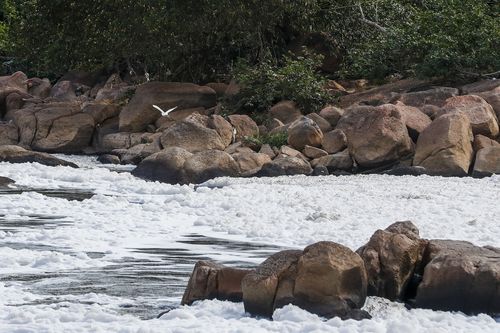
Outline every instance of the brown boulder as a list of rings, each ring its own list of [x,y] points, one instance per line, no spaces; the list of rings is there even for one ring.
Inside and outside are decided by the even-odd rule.
[[[498,87],[494,89],[493,90],[477,94],[489,103],[492,107],[496,115],[498,121],[499,120],[500,122],[500,87]]]
[[[488,147],[482,149],[477,152],[473,170],[472,175],[475,177],[485,177],[490,176],[494,174],[500,174],[500,144],[493,147]]]
[[[6,113],[5,106],[5,101],[8,95],[12,93],[16,93],[25,94],[27,93],[27,78],[25,74],[21,72],[17,72],[9,76],[0,76],[0,118]]]
[[[298,150],[303,150],[306,145],[317,147],[321,146],[322,141],[323,137],[323,133],[317,124],[312,120],[306,117],[302,116],[302,117],[293,122],[288,129],[288,143],[294,148]]]
[[[19,146],[9,145],[0,146],[0,162],[19,163],[38,163],[49,166],[67,166],[77,168],[77,165],[73,163],[57,158],[46,153],[36,152],[27,150]]]
[[[491,106],[481,97],[473,95],[467,95],[465,96],[461,96],[453,97],[447,100],[441,111],[442,114],[463,112],[468,117],[472,127],[472,131],[474,135],[481,134],[493,138],[499,134],[499,127],[497,118]]]
[[[461,113],[455,114],[447,114],[440,117],[433,121],[420,135],[417,142],[413,165],[423,167],[431,174],[446,176],[463,176],[467,175],[473,155],[471,142],[473,137],[470,123],[467,116]]]
[[[183,168],[186,160],[192,156],[193,154],[181,148],[175,147],[170,147],[153,154],[146,158],[132,171],[132,175],[144,179],[154,181],[158,181],[173,184],[185,184],[186,180]]]
[[[309,163],[298,157],[284,156],[279,156],[269,163],[263,165],[261,169],[257,174],[257,176],[264,177],[271,177],[287,175],[297,175],[299,174],[310,175],[313,171]]]
[[[370,168],[394,162],[403,158],[412,153],[412,142],[408,134],[404,120],[397,107],[393,105],[387,104],[379,107],[361,106],[349,109],[340,120],[337,128],[343,131],[347,137],[348,148],[355,161],[361,166],[366,168]]]
[[[330,173],[336,170],[351,171],[354,165],[353,160],[350,154],[348,148],[343,151],[338,153],[317,158],[311,161],[311,166],[315,168],[318,167],[325,167]]]
[[[16,145],[19,141],[19,135],[17,126],[13,123],[0,123],[0,146],[5,145]]]
[[[260,149],[259,152],[260,153],[268,155],[271,159],[274,159],[276,156],[276,154],[272,148],[269,144],[263,144]]]
[[[259,169],[265,164],[271,162],[271,158],[265,154],[259,153],[253,152],[239,152],[231,155],[238,165],[240,172],[243,173],[248,172],[252,170]]]
[[[480,93],[493,90],[500,86],[500,80],[483,80],[479,81],[462,86],[460,89],[463,95],[467,95]]]
[[[246,137],[255,137],[259,135],[259,129],[256,123],[248,115],[242,115],[234,114],[227,117],[229,121],[236,131],[235,137],[236,141],[240,141]]]
[[[500,143],[482,135],[477,135],[475,136],[474,137],[473,148],[475,152],[477,152],[482,149],[484,148],[491,147],[500,146]]]
[[[427,90],[419,91],[415,92],[411,92],[402,94],[396,98],[396,100],[406,105],[416,107],[421,107],[425,105],[434,105],[440,107],[444,105],[447,99],[451,97],[458,96],[459,92],[457,88],[441,87],[438,87]]]
[[[139,164],[143,160],[151,155],[160,151],[161,149],[160,145],[158,140],[158,142],[146,143],[139,144],[132,147],[123,152],[123,154],[120,154],[120,159],[123,164]]]
[[[72,82],[68,81],[58,81],[51,89],[50,96],[58,100],[63,101],[70,101],[75,100],[77,99],[76,88],[76,87]]]
[[[339,129],[335,129],[335,130],[325,133],[323,137],[322,144],[323,149],[330,154],[334,154],[339,152],[343,150],[347,147],[347,137],[343,131]]]
[[[342,115],[344,114],[344,110],[341,109],[333,106],[327,106],[320,111],[319,115],[323,118],[329,122],[333,129],[334,128],[335,128]]]
[[[219,177],[235,177],[239,175],[239,167],[235,160],[228,154],[222,151],[216,150],[209,150],[205,151],[199,152],[187,158],[184,164],[184,170],[187,183],[199,184],[211,179]]]
[[[36,78],[31,78],[27,80],[28,93],[34,97],[37,97],[42,99],[47,98],[50,94],[52,86],[49,79],[45,78],[44,79]]]
[[[306,157],[313,159],[314,159],[329,155],[328,154],[328,152],[319,148],[314,147],[310,146],[305,146],[303,153]]]
[[[415,143],[416,142],[421,132],[431,124],[432,120],[425,114],[417,108],[415,107],[405,105],[398,101],[395,105],[401,114],[408,131],[409,135]]]
[[[327,132],[333,129],[329,122],[318,114],[316,113],[311,113],[307,115],[306,116],[306,117],[314,121],[319,127],[323,133]]]
[[[171,147],[180,147],[194,153],[195,152],[204,151],[213,149],[224,150],[230,142],[224,140],[216,129],[209,128],[209,117],[197,114],[193,114],[187,118],[176,123],[164,130],[161,139],[161,143],[164,148]]]
[[[120,114],[121,109],[118,105],[110,103],[100,102],[86,102],[82,107],[82,112],[90,115],[94,120],[95,124],[102,124],[105,120],[116,117]]]
[[[226,300],[240,303],[243,299],[242,295],[241,280],[252,270],[244,269],[240,269],[228,267],[209,261],[198,261],[195,266],[190,278],[182,299],[181,305],[190,305],[195,301],[200,300],[211,299]]]
[[[406,299],[407,288],[416,270],[421,263],[426,242],[420,239],[418,230],[414,224],[409,221],[397,222],[389,227],[385,230],[379,230],[374,233],[367,244],[356,251],[364,261],[368,277],[368,295],[382,297],[392,300],[402,300]]]
[[[216,105],[216,94],[214,90],[208,87],[204,87],[189,83],[159,82],[149,82],[139,86],[136,90],[134,95],[127,106],[120,112],[120,121],[119,125],[120,131],[140,132],[146,129],[147,125],[154,123],[162,114],[151,105],[157,105],[165,111],[176,106],[179,109],[184,109],[198,107],[210,108]]]
[[[467,242],[440,240],[431,240],[427,246],[425,258],[427,264],[424,270],[423,279],[418,288],[414,306],[444,311],[459,311],[470,314],[486,313],[492,315],[500,314],[500,267],[500,249],[479,247]]]
[[[134,86],[130,86],[126,83],[122,81],[121,77],[116,73],[111,75],[103,85],[102,84],[95,87],[96,90],[95,95],[95,100],[101,102],[116,103],[118,104],[123,103],[127,103],[129,98],[134,95],[135,88]]]
[[[269,111],[269,118],[273,119],[274,117],[285,124],[289,124],[302,117],[302,113],[298,107],[295,102],[289,101],[282,101],[273,106]]]

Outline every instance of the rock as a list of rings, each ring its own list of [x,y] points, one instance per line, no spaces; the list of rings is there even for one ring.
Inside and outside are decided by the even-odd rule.
[[[137,165],[143,160],[151,155],[160,151],[161,149],[159,142],[154,142],[152,143],[147,143],[135,145],[127,150],[122,154],[121,153],[120,159],[123,164],[133,164]]]
[[[219,115],[212,115],[208,120],[208,124],[210,128],[216,130],[220,137],[224,146],[226,147],[230,145],[233,141],[233,128],[231,124],[221,116]]]
[[[344,114],[344,110],[341,109],[333,106],[327,106],[320,111],[319,115],[323,118],[329,122],[332,128],[335,128],[342,115]]]
[[[333,129],[329,122],[322,117],[316,113],[311,113],[307,115],[306,116],[306,117],[314,121],[319,127],[323,133],[327,132]]]
[[[433,120],[438,117],[441,113],[441,108],[437,106],[433,105],[423,105],[420,109],[423,113],[427,115],[431,120]]]
[[[358,310],[363,306],[366,296],[366,274],[363,262],[359,256],[344,246],[331,242],[319,242],[306,247],[303,252],[294,250],[282,251],[273,255],[256,268],[254,272],[248,273],[242,280],[243,301],[246,311],[253,315],[271,317],[275,309],[280,308],[288,304],[293,304],[318,315],[329,318],[338,316],[344,319],[356,317],[370,317],[366,313],[362,313]]]
[[[236,162],[239,168],[240,172],[244,173],[245,172],[249,172],[250,170],[259,169],[265,164],[271,162],[271,158],[268,155],[254,152],[253,151],[248,153],[244,152],[236,153],[231,155]]]
[[[288,146],[281,146],[279,150],[280,154],[292,157],[297,157],[307,162],[308,160],[301,152]]]
[[[273,160],[273,161],[262,166],[261,170],[257,174],[257,176],[262,177],[271,177],[287,175],[296,175],[301,174],[308,175],[312,173],[312,169],[309,163],[298,157],[283,156],[279,156]]]
[[[275,118],[273,118],[266,123],[267,127],[268,130],[271,131],[276,128],[281,127],[283,127],[285,124],[279,120]]]
[[[289,101],[282,101],[273,106],[270,110],[268,115],[271,119],[275,118],[284,123],[285,124],[289,124],[302,117],[302,113],[298,107],[295,102]]]
[[[437,87],[427,90],[406,93],[402,94],[396,98],[396,100],[408,106],[419,107],[426,105],[434,105],[438,107],[442,107],[445,103],[447,99],[459,95],[459,90],[455,88],[443,87]]]
[[[21,72],[16,72],[9,76],[0,76],[0,105],[4,105],[6,99],[10,94],[14,93],[27,94],[27,83],[26,85],[27,78],[25,74]],[[0,119],[7,112],[2,106],[0,109]]]
[[[426,86],[428,82],[414,79],[406,79],[376,87],[368,90],[347,95],[340,98],[340,107],[345,108],[356,105],[367,105],[376,106],[388,103],[396,98],[400,94],[416,90]]]
[[[154,181],[158,181],[173,184],[184,184],[187,182],[185,176],[183,168],[187,159],[193,156],[193,154],[179,147],[170,147],[153,154],[146,158],[132,171],[132,175],[144,179]]]
[[[323,137],[322,143],[322,147],[326,152],[330,154],[334,154],[339,152],[343,150],[347,147],[347,137],[343,131],[339,129],[335,129],[335,130],[325,133]]]
[[[285,273],[289,270],[290,267],[296,265],[300,256],[302,255],[302,251],[296,250],[286,250],[277,253],[271,256],[258,266],[254,271],[249,273],[243,278],[241,282],[245,311],[253,315],[271,317],[275,309],[275,299],[281,278],[286,277]]]
[[[72,82],[63,80],[64,81],[59,81],[51,88],[50,97],[56,98],[57,100],[64,101],[70,101],[75,100],[77,99],[76,88],[74,84]]]
[[[345,149],[344,151],[334,154],[321,157],[313,160],[311,164],[314,168],[319,167],[325,167],[330,172],[338,170],[350,171],[353,167],[353,161],[348,149]]]
[[[131,133],[124,132],[115,133],[105,134],[100,137],[96,146],[98,152],[110,152],[117,149],[127,149],[131,147]]]
[[[468,242],[441,240],[431,240],[427,246],[425,258],[426,262],[422,281],[418,287],[415,302],[415,306],[429,309],[445,311],[459,311],[469,314],[485,313],[497,316],[500,312],[500,272],[500,249],[478,247]]]
[[[255,137],[259,135],[259,129],[256,123],[247,115],[242,115],[235,114],[227,116],[229,121],[236,131],[236,141],[242,140],[246,137]]]
[[[25,101],[32,98],[32,96],[21,92],[11,92],[5,99],[5,114],[7,115],[10,111],[20,109],[24,107],[25,103]]]
[[[46,153],[36,152],[27,150],[19,146],[9,145],[0,146],[0,161],[4,162],[17,163],[38,163],[49,166],[67,166],[77,168],[76,164],[69,162],[63,160],[50,155]]]
[[[303,153],[306,157],[313,159],[319,158],[324,156],[328,155],[328,152],[318,148],[306,145],[304,148]]]
[[[477,135],[474,137],[473,148],[475,152],[487,147],[491,147],[500,146],[500,143],[482,135]]]
[[[209,150],[207,151],[199,152],[187,158],[184,167],[187,182],[197,184],[202,183],[208,180],[219,177],[235,177],[239,175],[239,167],[235,160],[228,154],[222,151],[216,150]]]
[[[156,105],[165,110],[175,107],[182,109],[198,107],[210,108],[216,105],[216,95],[215,91],[208,87],[203,87],[189,83],[159,82],[149,82],[139,86],[136,90],[134,95],[127,106],[120,112],[120,121],[119,125],[120,131],[139,132],[144,130],[150,124],[155,122],[160,116],[160,112],[151,106]]]
[[[499,120],[500,122],[500,86],[490,91],[480,93],[477,95],[483,98],[483,99],[487,101],[487,103],[491,105],[496,115],[498,121]]]
[[[11,179],[6,177],[0,176],[0,188],[4,188],[9,186],[10,185],[15,183],[15,181]]]
[[[13,123],[0,123],[0,146],[5,145],[16,145],[19,141],[19,137],[18,130],[17,126]]]
[[[402,102],[397,102],[395,105],[401,114],[404,122],[407,128],[409,135],[414,142],[416,142],[421,132],[431,124],[432,120],[425,114],[416,107],[407,106],[401,103]]]
[[[210,299],[226,300],[236,302],[242,302],[241,280],[252,270],[244,269],[240,269],[228,267],[209,261],[198,261],[195,266],[190,278],[182,299],[181,305],[191,305],[194,301]]]
[[[194,114],[193,115],[172,125],[164,131],[161,137],[161,143],[164,148],[171,147],[179,147],[194,153],[213,149],[223,150],[228,146],[227,141],[224,141],[217,130],[208,127],[209,117],[200,115]]]
[[[446,176],[463,176],[467,175],[473,156],[473,152],[471,143],[472,139],[472,132],[469,120],[465,114],[459,113],[455,114],[447,114],[440,117],[433,121],[419,136],[416,147],[416,151],[413,162],[413,166],[423,166],[430,174]]]
[[[462,86],[460,89],[463,95],[467,95],[480,93],[493,90],[494,89],[500,86],[500,80],[483,80]]]
[[[313,170],[312,176],[322,176],[329,175],[329,172],[327,168],[323,166],[315,166]]]
[[[118,156],[109,154],[98,155],[97,161],[103,164],[120,164],[120,159]]]
[[[306,145],[317,147],[321,146],[322,141],[323,137],[323,133],[317,124],[312,120],[308,118],[303,116],[295,121],[291,124],[288,130],[288,144],[294,148],[298,150],[303,150]]]
[[[367,244],[356,251],[364,261],[367,272],[368,280],[368,296],[374,296],[383,297],[393,301],[407,299],[407,288],[417,268],[421,263],[426,242],[420,239],[417,227],[410,221],[398,222],[388,227],[386,230],[379,230],[374,233]]]
[[[341,130],[346,134],[349,151],[356,162],[361,166],[367,168],[372,168],[397,161],[411,154],[413,149],[411,140],[408,134],[404,120],[397,107],[393,105],[387,104],[379,107],[361,106],[349,109],[340,120],[336,128]]]
[[[418,166],[414,166],[398,165],[386,171],[383,171],[382,174],[390,175],[395,176],[417,176],[424,175],[428,174],[428,173],[425,168]]]
[[[271,159],[274,159],[276,156],[276,154],[272,148],[269,144],[263,144],[260,149],[259,152],[260,153],[268,155]]]
[[[122,81],[121,77],[115,73],[110,76],[105,83],[106,84],[96,86],[97,91],[95,94],[95,100],[99,102],[115,103],[118,104],[124,103],[128,103],[130,98],[134,95],[136,88],[135,86],[130,86],[126,83]]]
[[[217,96],[217,98],[220,98],[224,96],[229,86],[229,85],[225,83],[215,82],[210,82],[212,83],[207,83],[206,86],[212,89],[216,92]]]
[[[498,121],[492,107],[481,97],[473,95],[468,95],[466,96],[461,96],[453,97],[447,100],[441,111],[443,114],[450,113],[457,113],[461,112],[467,115],[472,127],[472,131],[474,135],[481,134],[494,139],[499,133],[499,128]]]
[[[486,177],[490,176],[494,174],[500,174],[500,144],[493,147],[487,147],[482,149],[477,152],[473,170],[472,175],[479,178],[482,177]]]
[[[108,103],[102,102],[86,102],[82,107],[82,112],[91,116],[94,120],[94,124],[102,124],[105,120],[120,116],[119,115],[121,110],[119,106],[115,104]]]

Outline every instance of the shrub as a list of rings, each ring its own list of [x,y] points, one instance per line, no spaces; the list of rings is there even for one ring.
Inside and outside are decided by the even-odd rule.
[[[280,148],[282,146],[287,144],[288,137],[287,133],[277,133],[275,134],[270,134],[248,137],[246,137],[245,140],[255,145],[260,146],[265,145],[263,144],[268,144],[272,147],[276,147]]]
[[[273,105],[282,100],[293,100],[304,112],[308,113],[317,111],[332,99],[331,95],[325,90],[326,79],[317,72],[322,60],[321,56],[307,54],[299,57],[284,56],[283,65],[274,65],[269,60],[251,67],[247,62],[239,61],[233,72],[233,76],[240,85],[240,92],[235,98],[233,103],[229,102],[228,108],[233,112],[256,114],[267,112]]]

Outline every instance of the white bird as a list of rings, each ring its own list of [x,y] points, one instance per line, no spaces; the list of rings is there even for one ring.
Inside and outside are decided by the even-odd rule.
[[[232,135],[232,141],[233,143],[236,142],[236,138],[237,132],[236,128],[233,128]]]
[[[160,107],[156,105],[152,105],[153,107],[159,111],[160,111],[162,116],[168,116],[169,118],[169,113],[170,113],[175,110],[178,106],[173,107],[173,108],[166,110],[168,111],[163,111]]]

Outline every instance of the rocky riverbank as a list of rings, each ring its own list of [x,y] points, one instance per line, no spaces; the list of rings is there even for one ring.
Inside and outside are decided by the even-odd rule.
[[[259,125],[247,115],[230,114],[221,107],[221,100],[238,97],[238,84],[211,83],[203,86],[188,83],[152,82],[136,85],[125,82],[116,74],[106,79],[80,73],[69,73],[53,85],[46,79],[28,78],[20,71],[10,76],[0,77],[0,145],[11,146],[1,148],[0,161],[47,161],[48,165],[60,163],[36,152],[55,153],[99,154],[102,162],[139,165],[132,173],[141,178],[171,183],[200,183],[217,176],[272,176],[302,174],[309,175],[369,173],[484,177],[500,172],[500,151],[498,119],[500,115],[500,80],[485,80],[459,87],[443,87],[430,82],[409,79],[367,89],[358,84],[349,89],[337,84],[335,92],[342,95],[335,106],[326,106],[318,113],[304,114],[292,101],[283,101],[271,108]],[[157,109],[175,109],[166,115]]]

